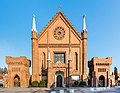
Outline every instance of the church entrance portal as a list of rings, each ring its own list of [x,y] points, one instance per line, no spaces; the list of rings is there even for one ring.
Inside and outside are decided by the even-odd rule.
[[[57,77],[57,87],[62,87],[62,77],[63,76],[59,75]]]
[[[55,75],[55,87],[64,87],[64,72],[61,71],[57,71]]]
[[[17,74],[14,78],[14,87],[20,87],[20,78]]]

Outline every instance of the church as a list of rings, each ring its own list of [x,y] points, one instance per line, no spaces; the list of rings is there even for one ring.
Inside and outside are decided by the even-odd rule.
[[[85,16],[83,16],[83,27],[80,35],[61,11],[58,11],[54,17],[40,33],[37,33],[35,18],[35,16],[32,17],[33,22],[32,25],[32,34],[31,38],[32,42],[32,71],[31,82],[30,79],[30,73],[29,68],[31,65],[31,61],[24,56],[22,56],[18,58],[14,58],[10,56],[6,56],[6,62],[8,65],[8,86],[11,87],[28,87],[30,83],[36,81],[40,82],[42,80],[46,81],[48,89],[52,86],[57,87],[67,87],[71,86],[74,81],[77,80],[83,80],[87,78],[86,66],[87,48],[87,36],[86,23]]]
[[[31,34],[32,48],[32,62],[31,61],[24,56],[20,56],[19,58],[16,58],[9,56],[6,57],[6,62],[8,66],[8,80],[7,78],[5,82],[7,82],[8,87],[28,87],[30,84],[30,82],[38,81],[39,82],[43,80],[46,82],[48,88],[51,88],[52,86],[57,87],[68,87],[73,85],[74,81],[83,81],[87,82],[90,86],[107,86],[111,84],[112,86],[114,83],[114,75],[110,75],[110,66],[112,63],[112,58],[108,58],[102,59],[98,58],[94,58],[90,61],[88,61],[89,73],[89,75],[87,75],[86,64],[87,60],[87,38],[86,19],[83,15],[83,19],[81,35],[79,34],[66,17],[61,11],[58,11],[54,17],[52,19],[40,33],[37,32],[35,15],[32,18],[32,30]],[[31,62],[32,64],[32,76],[30,76],[30,72],[29,69],[31,65]],[[110,81],[109,83],[108,85],[108,81]]]
[[[64,15],[61,11],[58,11],[54,17],[43,30],[39,33],[37,33],[36,25],[35,20],[35,16],[33,16],[32,38],[32,81],[38,81],[45,80],[47,83],[47,87],[51,87],[54,84],[55,87],[64,87],[71,84],[72,80],[84,80],[87,76],[86,67],[86,63],[87,49],[86,51],[87,45],[87,33],[85,19],[85,15],[83,18],[83,30],[81,33],[81,37],[80,35],[75,29],[69,21]]]

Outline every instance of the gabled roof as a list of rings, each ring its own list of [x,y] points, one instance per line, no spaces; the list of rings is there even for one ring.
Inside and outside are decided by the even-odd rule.
[[[64,15],[61,11],[58,11],[56,14],[50,21],[46,26],[47,27],[43,27],[45,28],[41,31],[43,32],[40,32],[39,36],[38,34],[38,39],[43,33],[50,25],[59,15],[61,15],[69,25],[70,27],[71,25],[71,27],[75,32],[79,38],[81,38],[77,31],[73,26],[71,23]]]

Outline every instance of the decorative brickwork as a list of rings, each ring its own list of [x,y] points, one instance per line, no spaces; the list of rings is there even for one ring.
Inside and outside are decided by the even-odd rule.
[[[8,81],[7,79],[8,83],[8,87],[28,87],[29,86],[30,78],[30,74],[29,70],[30,64],[30,59],[29,61],[26,57],[22,56],[18,58],[14,58],[9,56],[6,57],[6,62],[8,66]]]
[[[108,57],[110,58],[104,58],[106,59],[100,58],[95,57],[93,58],[91,59],[93,60],[88,61],[89,73],[89,85],[93,87],[100,86],[105,86],[103,87],[107,86],[111,86],[115,84],[115,82],[113,78],[114,78],[114,75],[110,75],[110,66],[112,63],[112,58]]]

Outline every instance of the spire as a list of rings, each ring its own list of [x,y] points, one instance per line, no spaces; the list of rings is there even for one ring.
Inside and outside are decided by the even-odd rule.
[[[32,17],[33,19],[32,30],[32,31],[36,31],[37,33],[36,26],[35,20],[35,16],[34,13]]]
[[[82,28],[83,32],[85,30],[87,30],[86,27],[86,23],[85,16],[83,16],[83,30]]]

